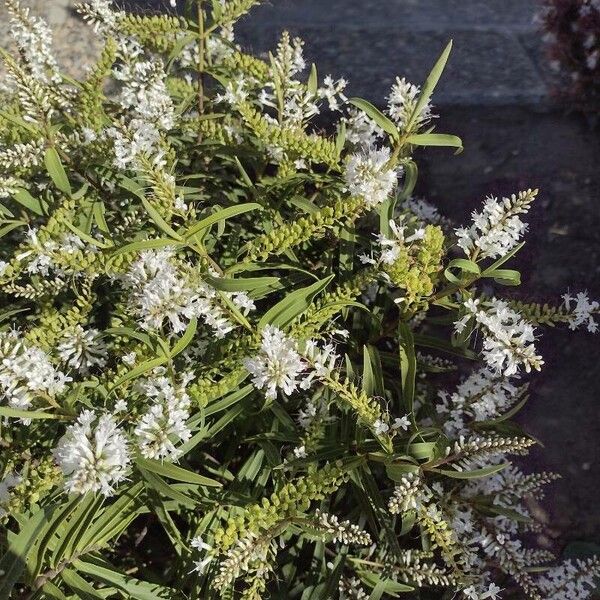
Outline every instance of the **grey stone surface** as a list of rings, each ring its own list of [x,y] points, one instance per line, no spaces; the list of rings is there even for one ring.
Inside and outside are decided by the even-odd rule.
[[[453,37],[456,45],[446,75],[436,96],[438,104],[500,105],[523,104],[538,106],[547,102],[548,93],[546,77],[541,74],[540,62],[531,58],[539,55],[539,38],[532,23],[538,0],[267,0],[242,21],[238,28],[239,38],[247,48],[257,51],[265,51],[273,48],[282,30],[287,29],[305,39],[308,58],[318,64],[321,72],[348,76],[351,82],[350,93],[376,101],[382,101],[396,75],[404,76],[416,82],[422,82],[446,42]],[[171,10],[165,0],[144,1],[126,0],[127,4],[143,11],[159,8]]]
[[[410,31],[379,25],[370,25],[341,30],[332,25],[292,25],[286,29],[306,40],[306,57],[317,64],[321,73],[348,76],[350,83],[349,92],[380,104],[388,93],[396,76],[404,76],[416,83],[422,83],[450,38],[454,41],[453,50],[448,65],[434,97],[434,103],[463,105],[534,104],[544,103],[547,97],[547,86],[516,37],[501,31],[450,30]],[[255,27],[249,23],[240,29],[238,37],[244,46],[260,52],[273,48],[283,28],[273,27]]]
[[[22,7],[30,7],[32,15],[42,16],[51,26],[53,35],[55,55],[62,69],[71,76],[82,76],[85,72],[88,65],[92,64],[99,51],[101,45],[97,37],[92,34],[91,28],[82,23],[72,11],[74,0],[21,0]],[[0,47],[15,50],[10,33],[10,24],[8,15],[3,1],[0,0]],[[2,67],[0,63],[0,78],[2,75]]]

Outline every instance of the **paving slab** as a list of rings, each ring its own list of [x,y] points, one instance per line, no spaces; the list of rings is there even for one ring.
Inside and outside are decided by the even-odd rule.
[[[453,52],[435,96],[435,101],[442,104],[480,105],[517,104],[542,105],[548,96],[547,85],[516,36],[500,31],[448,30],[410,31],[392,26],[368,25],[342,30],[332,24],[258,27],[249,22],[239,28],[238,38],[244,46],[260,53],[273,48],[284,28],[306,40],[306,57],[316,63],[321,74],[346,75],[350,81],[349,93],[380,103],[387,94],[396,76],[404,76],[416,83],[422,83],[450,38],[454,40]]]

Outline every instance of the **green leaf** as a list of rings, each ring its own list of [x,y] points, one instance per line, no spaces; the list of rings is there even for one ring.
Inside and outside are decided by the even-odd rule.
[[[316,64],[312,63],[311,70],[307,84],[308,91],[311,96],[315,96],[317,92],[318,88],[318,76]]]
[[[135,461],[141,468],[176,481],[210,487],[222,487],[221,483],[215,480],[203,476],[175,465],[171,463],[148,459],[139,458]]]
[[[81,600],[104,600],[104,597],[96,590],[75,571],[67,568],[61,571],[60,576],[67,585],[77,596]]]
[[[193,340],[197,329],[197,318],[192,318],[189,323],[183,335],[178,340],[170,351],[170,359],[175,357],[186,349]]]
[[[415,108],[406,126],[406,131],[411,131],[415,123],[432,95],[443,72],[452,49],[452,39],[446,47],[432,69],[423,86],[421,94],[415,106]]]
[[[84,532],[92,521],[95,514],[102,507],[103,497],[101,494],[96,495],[89,493],[80,499],[79,505],[69,520],[58,541],[53,553],[51,562],[53,567],[57,567],[60,562],[65,558],[69,559],[74,555],[76,550],[83,549],[78,547],[80,541]]]
[[[495,269],[493,270],[487,269],[484,274],[485,277],[489,277],[494,279],[494,281],[502,285],[511,286],[519,286],[521,283],[521,276],[520,272],[515,270],[509,269]]]
[[[408,323],[400,322],[398,331],[399,341],[400,366],[401,374],[402,392],[405,409],[411,416],[411,420],[415,421],[412,415],[413,410],[416,375],[416,359],[414,338]]]
[[[472,283],[474,279],[472,275],[480,276],[481,272],[479,266],[472,261],[460,258],[461,259],[455,259],[450,262],[444,272],[445,278],[451,283],[460,287]],[[455,268],[460,269],[460,276],[455,275],[451,270]],[[465,277],[464,273],[468,273]]]
[[[159,498],[164,497],[174,500],[180,504],[192,508],[196,508],[197,502],[193,498],[179,491],[174,487],[168,484],[157,474],[142,467],[138,459],[137,458],[136,463],[148,487],[155,491],[158,495]],[[177,537],[181,537],[179,533]]]
[[[100,241],[94,238],[87,234],[77,227],[65,219],[66,220],[61,221],[74,233],[80,238],[84,241],[91,245],[102,249],[106,249],[111,247],[111,245]]]
[[[240,291],[262,293],[268,291],[274,291],[281,288],[282,286],[278,277],[239,278],[235,279],[220,277],[214,277],[206,274],[202,277],[213,287],[218,290],[226,292],[242,292]]]
[[[413,134],[407,137],[407,142],[414,145],[424,146],[447,147],[457,148],[457,153],[463,152],[463,144],[461,139],[455,135],[445,134],[425,133],[423,134]]]
[[[375,589],[374,590],[370,597],[370,600],[379,600],[384,593],[396,597],[398,593],[410,592],[414,590],[414,587],[385,578],[377,574],[360,570],[359,569],[358,574],[361,580],[368,586]]]
[[[71,186],[65,170],[58,153],[55,148],[51,147],[46,150],[44,161],[47,171],[56,187],[66,195],[71,196],[72,192]]]
[[[0,571],[3,575],[0,578],[0,598],[11,598],[11,591],[21,576],[26,566],[26,555],[47,523],[51,520],[55,511],[59,510],[59,506],[54,505],[40,510],[33,514],[23,525],[18,534],[9,539],[8,547],[5,553],[0,560]]]
[[[70,420],[72,417],[41,411],[31,411],[11,408],[6,406],[0,406],[0,416],[7,417],[25,419],[43,419],[66,420]]]
[[[18,221],[13,221],[8,223],[0,228],[0,239],[12,231],[20,227],[26,226],[28,222],[20,221],[16,220]]]
[[[250,211],[262,209],[261,204],[250,202],[222,209],[199,221],[188,229],[184,234],[186,240],[219,222]]]
[[[309,286],[293,292],[289,294],[281,301],[274,306],[265,313],[258,324],[259,330],[269,324],[282,328],[289,324],[292,320],[307,310],[311,304],[315,296],[325,289],[335,276],[331,275],[324,279],[320,280]]]
[[[363,361],[364,365],[363,372],[363,390],[370,396],[384,396],[384,383],[380,357],[378,351],[375,347],[365,345],[363,348]]]
[[[11,196],[15,201],[36,214],[41,216],[46,214],[48,206],[46,202],[34,197],[26,189],[20,189]]]
[[[382,129],[393,138],[396,139],[400,136],[398,129],[395,124],[378,109],[368,101],[360,98],[352,98],[348,101],[361,110],[370,118]]]
[[[178,233],[174,231],[171,227],[163,218],[160,214],[145,197],[140,197],[141,201],[143,205],[151,219],[157,227],[159,229],[164,233],[173,239],[178,241],[182,241],[184,239]]]
[[[445,469],[432,468],[431,471],[454,479],[471,479],[485,477],[496,473],[507,467],[511,463],[503,463],[498,465],[493,465],[470,471],[460,471]]]
[[[85,532],[80,542],[86,546],[101,545],[116,536],[127,527],[130,521],[135,517],[137,513],[135,504],[137,499],[144,487],[143,482],[139,482],[130,487],[119,490],[120,494],[118,498],[109,506],[96,518]]]
[[[113,586],[127,594],[127,597],[136,600],[169,600],[182,596],[174,590],[157,584],[144,581],[135,578],[131,576],[120,573],[110,564],[100,560],[87,558],[89,559],[75,561],[73,565],[77,570],[105,584]]]

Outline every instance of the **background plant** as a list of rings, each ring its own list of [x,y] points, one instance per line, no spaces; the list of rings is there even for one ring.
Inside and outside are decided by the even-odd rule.
[[[540,529],[526,503],[557,475],[522,472],[508,457],[525,454],[535,442],[511,419],[529,398],[525,376],[544,364],[535,347],[538,326],[562,324],[595,332],[598,304],[579,292],[550,307],[499,296],[504,286],[518,286],[520,276],[508,262],[520,248],[537,190],[527,190],[502,199],[488,198],[465,227],[455,227],[431,206],[410,199],[419,172],[413,154],[418,145],[462,149],[458,137],[435,132],[431,98],[452,48],[447,46],[421,89],[398,77],[382,112],[364,100],[345,98],[346,80],[324,77],[305,64],[301,42],[286,34],[265,62],[244,53],[234,42],[232,24],[257,2],[242,0],[189,3],[185,17],[127,15],[98,0],[79,8],[104,41],[104,50],[83,82],[64,77],[52,55],[50,30],[15,2],[8,2],[18,54],[4,57],[9,76],[2,119],[2,292],[6,307],[2,314],[0,379],[4,476],[0,489],[4,526],[1,591],[5,597],[28,598],[264,598],[464,597],[586,598],[592,589],[598,561],[554,563],[552,555],[526,545],[527,533]],[[320,113],[335,125],[325,132],[314,123]]]
[[[574,103],[597,119],[600,102],[600,4],[595,0],[544,0],[537,17],[541,27],[545,33],[544,39],[551,68],[565,77],[557,89],[558,95]]]

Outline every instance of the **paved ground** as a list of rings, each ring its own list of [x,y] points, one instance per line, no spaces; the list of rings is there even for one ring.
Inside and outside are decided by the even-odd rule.
[[[434,99],[440,113],[439,130],[460,134],[466,149],[460,157],[439,149],[424,153],[417,193],[438,203],[448,215],[463,221],[488,192],[507,193],[526,187],[541,187],[541,196],[533,212],[529,242],[519,260],[524,274],[523,292],[532,299],[553,300],[569,287],[573,290],[588,289],[593,296],[600,299],[600,168],[600,139],[577,114],[568,115],[551,103],[548,78],[532,21],[536,0],[272,0],[271,5],[256,10],[242,25],[238,35],[243,44],[260,52],[272,47],[283,28],[306,38],[307,56],[318,64],[320,74],[348,75],[352,93],[380,103],[397,74],[420,84],[448,39],[455,39],[454,53]],[[600,510],[596,488],[600,475],[598,399],[600,395],[600,371],[597,358],[598,339],[586,333],[550,331],[539,342],[547,364],[543,374],[533,379],[533,398],[522,414],[522,422],[547,448],[535,452],[528,461],[539,468],[561,472],[565,478],[553,486],[548,498],[552,526],[564,541],[600,541]],[[73,66],[78,69],[92,46],[78,23],[68,19],[58,41],[66,57],[76,47],[80,53]],[[33,1],[60,21],[66,0]],[[128,0],[144,11],[169,2]],[[5,33],[0,9],[0,43],[4,43]]]

